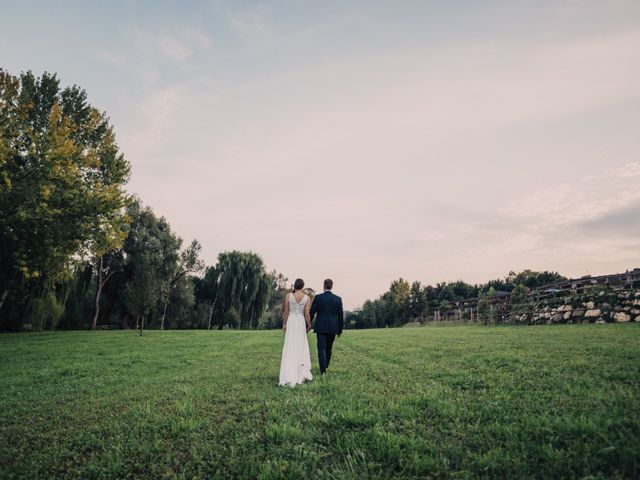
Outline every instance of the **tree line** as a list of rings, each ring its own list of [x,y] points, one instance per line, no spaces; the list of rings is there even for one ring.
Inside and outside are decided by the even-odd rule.
[[[366,300],[361,308],[348,312],[345,321],[346,328],[375,328],[400,326],[409,322],[423,322],[434,318],[434,314],[452,310],[458,302],[471,299],[479,299],[478,308],[481,313],[489,308],[489,299],[500,292],[509,293],[515,303],[524,301],[528,290],[567,279],[557,272],[524,270],[518,273],[511,271],[506,277],[489,281],[483,284],[471,284],[461,281],[436,283],[436,286],[424,285],[418,281],[411,283],[402,278],[393,281],[387,291],[374,300]]]

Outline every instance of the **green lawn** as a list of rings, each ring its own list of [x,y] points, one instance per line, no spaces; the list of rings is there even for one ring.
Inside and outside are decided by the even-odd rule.
[[[493,327],[467,326],[348,331],[336,341],[330,375],[294,389],[277,387],[282,332],[148,331],[141,338],[132,331],[0,334],[0,478],[259,478],[472,477],[511,478],[640,478],[640,324],[624,325],[568,325],[529,327]],[[314,337],[310,335],[314,376],[317,372]]]

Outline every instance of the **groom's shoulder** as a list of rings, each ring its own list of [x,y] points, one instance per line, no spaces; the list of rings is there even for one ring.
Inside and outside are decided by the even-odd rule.
[[[314,296],[314,300],[318,298],[322,298],[324,299],[328,298],[327,292],[322,292],[320,293],[319,293]]]

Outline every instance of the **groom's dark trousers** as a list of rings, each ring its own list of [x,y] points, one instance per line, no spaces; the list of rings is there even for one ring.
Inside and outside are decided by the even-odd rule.
[[[317,345],[319,364],[321,373],[325,373],[325,372],[329,365],[331,359],[332,347],[336,335],[327,333],[317,333]]]
[[[341,335],[343,328],[343,307],[341,298],[335,295],[330,291],[325,291],[323,294],[316,295],[310,309],[310,316],[312,321],[317,314],[314,324],[314,331],[317,336],[318,357],[321,374],[325,372],[330,363],[332,352],[332,346],[336,335]]]

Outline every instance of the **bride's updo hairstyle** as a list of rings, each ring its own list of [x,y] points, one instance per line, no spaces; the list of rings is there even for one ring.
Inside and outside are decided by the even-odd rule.
[[[305,287],[304,286],[305,284],[303,279],[297,278],[294,283],[293,292],[295,292],[296,290],[300,290]]]

